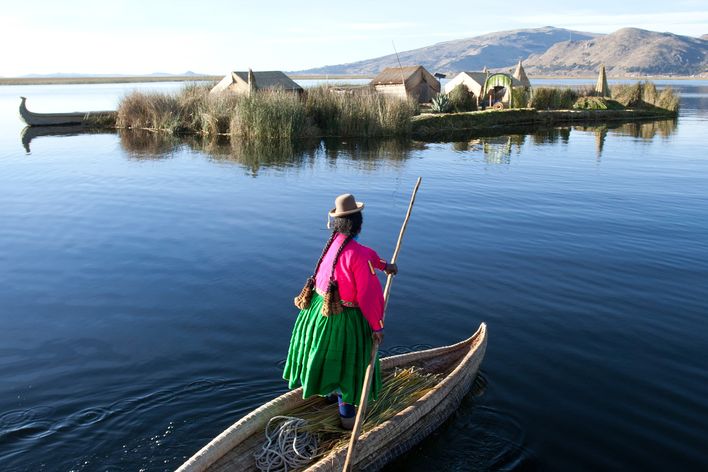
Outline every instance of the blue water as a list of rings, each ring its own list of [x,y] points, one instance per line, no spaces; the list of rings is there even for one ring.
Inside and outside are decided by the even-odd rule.
[[[383,348],[392,351],[453,343],[471,334],[482,320],[489,324],[489,347],[476,388],[449,422],[389,470],[704,470],[708,462],[708,191],[708,81],[678,81],[670,84],[683,93],[680,120],[610,128],[564,128],[438,144],[336,140],[304,144],[297,148],[249,148],[126,133],[38,136],[24,148],[16,109],[19,95],[29,96],[28,107],[38,111],[113,108],[120,96],[133,87],[174,90],[179,84],[0,87],[0,470],[171,470],[243,414],[286,389],[280,375],[296,310],[291,304],[326,240],[326,212],[337,194],[347,191],[366,202],[363,242],[390,258],[416,177],[424,177],[399,259],[400,273],[393,287]]]

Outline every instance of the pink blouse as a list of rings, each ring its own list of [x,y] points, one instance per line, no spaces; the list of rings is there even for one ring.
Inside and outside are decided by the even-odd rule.
[[[382,287],[374,269],[384,270],[386,266],[386,261],[380,258],[374,250],[360,244],[352,239],[342,251],[338,260],[335,270],[334,277],[337,282],[340,296],[345,306],[358,306],[374,332],[383,330],[383,315],[384,303]],[[323,295],[327,291],[334,258],[339,248],[346,238],[344,234],[338,234],[323,259],[316,276],[316,290]]]

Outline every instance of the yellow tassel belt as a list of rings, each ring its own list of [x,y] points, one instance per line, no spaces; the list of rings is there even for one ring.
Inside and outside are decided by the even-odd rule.
[[[352,302],[344,300],[340,300],[343,306],[353,308],[358,308],[359,306],[356,302]],[[325,297],[325,293],[321,292],[319,289],[315,288],[315,290],[320,296]]]

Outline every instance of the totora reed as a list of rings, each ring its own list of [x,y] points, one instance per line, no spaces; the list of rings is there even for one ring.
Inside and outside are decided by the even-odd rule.
[[[255,92],[249,95],[221,94],[209,94],[209,85],[189,84],[176,94],[134,92],[124,97],[119,106],[116,124],[118,128],[141,129],[179,134],[226,135],[243,140],[259,140],[264,139],[293,140],[311,137],[335,136],[346,137],[382,137],[407,135],[410,131],[412,118],[419,110],[414,101],[383,97],[368,89],[337,91],[324,87],[317,87],[309,90],[301,96],[280,90]]]

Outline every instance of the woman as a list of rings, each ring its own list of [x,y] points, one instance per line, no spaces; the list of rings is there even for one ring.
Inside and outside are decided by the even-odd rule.
[[[352,194],[344,194],[335,199],[335,208],[330,211],[333,231],[317,263],[314,274],[308,280],[301,294],[295,298],[295,305],[301,309],[294,327],[283,376],[291,388],[302,385],[304,399],[314,395],[326,396],[331,400],[338,399],[341,423],[344,428],[352,429],[355,418],[355,407],[360,398],[373,340],[381,343],[383,339],[383,316],[384,302],[382,290],[375,268],[390,274],[397,274],[397,267],[380,258],[375,251],[357,242],[363,220],[362,211],[364,204],[356,201]],[[381,385],[379,363],[377,358],[370,395],[375,400]]]

